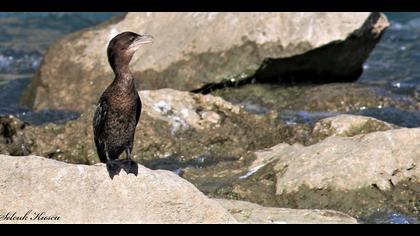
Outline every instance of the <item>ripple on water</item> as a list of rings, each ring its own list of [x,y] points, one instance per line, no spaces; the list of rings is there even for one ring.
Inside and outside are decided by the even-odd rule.
[[[390,18],[390,26],[385,32],[382,38],[369,57],[364,66],[364,72],[359,80],[360,83],[381,85],[389,87],[392,91],[403,94],[411,94],[416,87],[420,84],[420,67],[417,65],[420,60],[420,13],[387,13]]]
[[[406,111],[395,108],[389,107],[384,108],[367,108],[353,113],[353,114],[366,116],[373,117],[377,119],[403,127],[411,128],[420,127],[420,111]]]
[[[0,49],[0,73],[8,73],[19,74],[30,73],[35,72],[39,65],[42,59],[42,53],[37,51],[32,51],[26,52],[20,49]]]
[[[411,216],[407,216],[399,213],[393,212],[376,212],[372,214],[367,216],[360,217],[359,220],[361,223],[372,224],[420,224],[420,219]]]
[[[293,125],[294,124],[300,124],[304,123],[309,124],[313,124],[322,119],[338,115],[341,113],[333,112],[316,112],[300,111],[284,110],[286,111],[281,111],[279,114],[279,118],[287,124]]]
[[[296,124],[309,124],[313,125],[320,120],[326,118],[339,115],[340,114],[349,114],[366,116],[371,117],[390,123],[403,127],[412,128],[420,127],[420,111],[406,111],[395,108],[389,107],[381,108],[383,107],[373,108],[362,107],[360,110],[348,113],[324,112],[318,112],[296,111],[281,111],[279,114],[279,118],[287,124],[291,125]]]

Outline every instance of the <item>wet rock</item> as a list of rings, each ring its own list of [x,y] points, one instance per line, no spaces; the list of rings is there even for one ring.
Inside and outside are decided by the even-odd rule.
[[[237,87],[229,87],[222,89],[213,91],[211,94],[219,96],[232,103],[236,104],[241,105],[250,112],[257,110],[265,111],[266,114],[270,110],[278,111],[286,109],[298,97],[304,91],[305,87],[299,86],[282,86],[278,85],[266,84],[254,83],[256,84],[250,84]],[[251,110],[248,108],[250,104],[253,106]],[[263,113],[265,112],[255,112],[258,113]]]
[[[398,95],[384,89],[384,88],[359,84],[351,84],[342,83],[338,84],[329,84],[310,87],[304,90],[302,94],[287,107],[292,110],[317,111],[353,112],[369,108],[376,108],[393,107],[405,110],[415,110],[416,108],[415,102],[412,98],[402,95]]]
[[[294,124],[282,126],[279,131],[281,139],[286,143],[292,145],[298,143],[307,146],[312,145],[321,141],[328,137],[333,136],[350,137],[361,134],[365,134],[378,131],[384,131],[392,129],[399,128],[399,126],[382,121],[371,117],[355,115],[342,114],[322,119],[313,124],[308,123],[306,124]]]
[[[356,224],[357,220],[350,216],[336,211],[328,210],[313,210],[301,209],[279,208],[275,208],[263,207],[259,205],[248,202],[222,199],[214,199],[231,213],[239,223],[256,224]]]
[[[322,136],[326,137],[335,136],[350,137],[361,134],[365,134],[377,131],[384,131],[392,129],[398,128],[398,126],[390,124],[386,122],[378,120],[374,118],[364,116],[348,115],[340,115],[324,119],[323,119],[316,123],[312,131],[312,136]]]
[[[107,44],[111,37],[119,32],[128,30],[141,33],[146,32],[156,36],[154,44],[139,51],[133,60],[132,66],[139,88],[148,89],[155,89],[168,87],[180,90],[195,90],[212,83],[242,80],[254,75],[259,80],[277,82],[311,77],[315,82],[356,80],[362,71],[362,65],[388,25],[385,15],[378,13],[293,13],[130,13],[119,19],[115,19],[96,27],[71,34],[63,38],[51,46],[45,56],[40,69],[23,96],[22,103],[38,110],[47,108],[83,111],[96,102],[102,92],[111,81],[113,76],[105,54]]]
[[[249,103],[267,110],[282,113],[286,113],[289,111],[301,111],[314,113],[319,112],[323,113],[326,112],[325,116],[332,116],[336,113],[358,113],[370,108],[380,109],[387,108],[395,108],[407,111],[414,111],[418,110],[418,105],[414,99],[408,96],[395,94],[381,87],[352,83],[331,83],[333,84],[315,85],[303,85],[275,86],[268,84],[253,84],[242,86],[235,88],[227,88],[215,91],[211,94],[224,98],[226,100],[235,104],[245,104]],[[312,123],[311,119],[306,119],[302,118],[305,122]]]
[[[30,154],[32,150],[31,148],[33,144],[33,140],[28,139],[24,135],[24,129],[29,125],[26,123],[21,121],[14,116],[10,115],[11,116],[0,116],[0,153],[10,155],[21,156]]]
[[[35,156],[15,157],[0,155],[1,166],[0,177],[0,188],[2,193],[0,197],[0,208],[3,215],[10,211],[23,216],[27,211],[32,210],[27,220],[6,222],[7,223],[134,223],[236,223],[235,219],[222,207],[215,201],[208,198],[188,182],[170,172],[161,170],[155,171],[139,166],[138,176],[128,175],[122,172],[111,180],[108,175],[104,164],[92,166],[68,164]],[[37,218],[36,212],[46,212]]]
[[[271,148],[257,152],[257,158],[249,169],[249,175],[230,187],[219,190],[219,193],[230,198],[247,200],[269,206],[303,208],[335,209],[356,216],[372,213],[379,209],[413,215],[418,215],[419,207],[419,186],[420,145],[419,141],[420,129],[416,128],[410,129],[404,128],[358,135],[351,137],[330,137],[316,144],[306,147],[299,144],[292,145],[280,144]]]
[[[157,155],[161,158],[166,157],[168,153],[183,156],[184,160],[198,158],[202,155],[206,156],[242,157],[250,150],[256,150],[260,147],[265,147],[282,136],[277,132],[281,127],[281,123],[269,116],[261,116],[249,114],[241,108],[212,95],[204,95],[178,91],[171,89],[163,89],[154,91],[141,91],[140,95],[144,102],[144,108],[140,124],[135,146],[141,147],[137,151],[146,159],[145,155],[153,156],[153,160]]]
[[[44,125],[34,126],[24,122],[13,116],[0,117],[1,126],[0,130],[6,130],[11,130],[7,132],[2,132],[3,139],[0,135],[0,154],[19,156],[34,154],[67,162],[83,164],[92,164],[96,163],[97,156],[93,148],[93,131],[90,125],[92,121],[93,115],[82,114],[79,119],[68,122],[65,125],[61,124],[48,123]]]

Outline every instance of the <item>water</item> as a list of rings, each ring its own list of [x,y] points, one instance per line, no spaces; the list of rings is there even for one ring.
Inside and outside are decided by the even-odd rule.
[[[339,115],[339,113],[333,112],[315,112],[297,111],[287,110],[279,113],[280,119],[282,119],[287,124],[292,125],[301,123],[314,124],[318,121],[322,119],[330,117]]]
[[[379,211],[367,216],[365,216],[358,219],[360,223],[369,224],[420,224],[420,219],[416,219],[415,217],[412,217],[393,212],[385,212]]]
[[[40,12],[34,13],[3,13],[0,13],[0,115],[12,114],[27,122],[37,125],[48,122],[63,123],[67,121],[78,117],[77,113],[70,111],[49,110],[37,112],[32,112],[27,108],[18,106],[20,96],[39,66],[46,50],[51,43],[63,36],[69,33],[88,27],[96,25],[115,16],[124,14],[122,13],[44,13]]]
[[[349,114],[367,116],[371,117],[390,123],[400,126],[400,127],[415,128],[420,126],[420,112],[416,111],[407,111],[395,108],[390,107],[378,108],[366,108],[362,107],[365,108],[355,111],[350,112],[346,114]],[[314,112],[300,111],[284,110],[279,113],[279,118],[287,124],[291,125],[296,124],[309,124],[313,125],[320,120],[326,118],[339,115],[341,113],[333,112]]]
[[[407,94],[413,95],[420,90],[420,67],[417,65],[420,60],[420,13],[386,13],[387,17],[390,22],[390,26],[384,34],[383,37],[370,56],[364,65],[364,72],[358,81],[360,83],[381,85],[396,93]]]

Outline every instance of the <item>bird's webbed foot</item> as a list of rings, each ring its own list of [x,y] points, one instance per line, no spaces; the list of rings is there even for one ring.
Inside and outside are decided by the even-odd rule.
[[[108,172],[111,179],[113,179],[115,175],[119,175],[119,174],[122,168],[123,170],[123,165],[121,165],[121,164],[118,160],[114,160],[108,159],[106,163],[106,167]]]
[[[136,177],[138,174],[138,164],[134,161],[130,159],[125,159],[120,161],[124,163],[123,164],[122,167],[127,174],[133,173]]]
[[[126,149],[126,154],[127,158],[126,160],[122,160],[125,162],[123,166],[124,169],[127,174],[133,173],[136,177],[138,173],[138,164],[134,161],[132,160],[131,156],[131,152],[130,147],[127,146]]]

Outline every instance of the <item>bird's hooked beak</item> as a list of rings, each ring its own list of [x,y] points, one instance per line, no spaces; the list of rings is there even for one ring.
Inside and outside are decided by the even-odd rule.
[[[134,40],[130,46],[130,50],[131,49],[135,51],[141,47],[144,44],[152,43],[154,38],[152,37],[154,36],[149,35],[145,34],[147,35],[138,35],[135,40]]]

